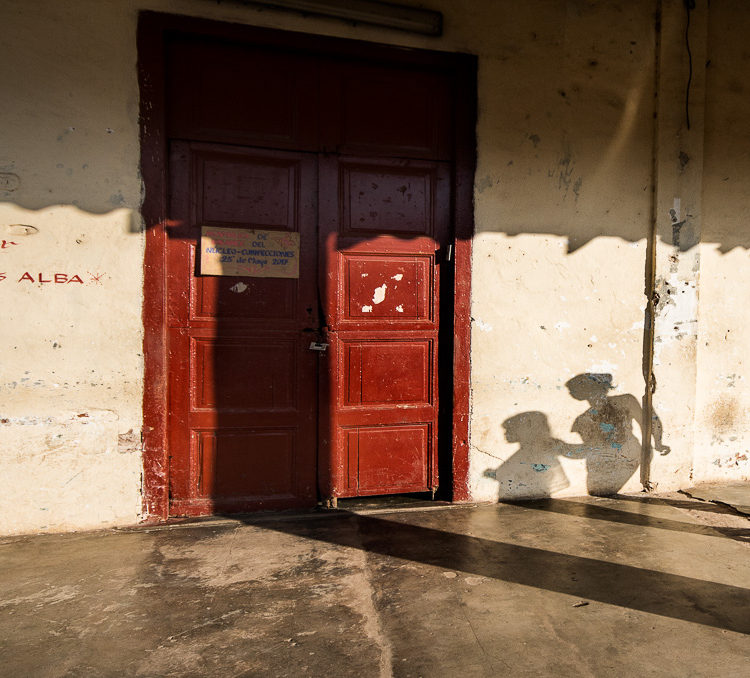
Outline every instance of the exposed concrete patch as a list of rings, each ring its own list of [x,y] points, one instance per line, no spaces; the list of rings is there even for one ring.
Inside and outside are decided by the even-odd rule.
[[[698,499],[726,505],[741,513],[750,515],[750,481],[741,483],[723,484],[717,483],[705,484],[682,491],[689,496]]]
[[[376,604],[376,594],[373,584],[373,575],[368,560],[367,551],[363,544],[361,536],[358,529],[359,549],[353,553],[356,563],[352,574],[344,578],[344,582],[349,584],[351,592],[351,601],[353,609],[361,614],[364,620],[363,629],[365,633],[380,651],[379,664],[379,678],[392,678],[394,674],[393,669],[393,652],[391,644],[383,629]]]

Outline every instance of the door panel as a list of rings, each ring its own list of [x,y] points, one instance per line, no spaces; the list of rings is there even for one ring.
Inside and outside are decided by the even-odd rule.
[[[340,233],[345,236],[350,235],[393,233],[408,236],[424,235],[431,236],[434,224],[433,197],[438,178],[437,174],[439,166],[430,164],[380,161],[376,162],[357,161],[352,159],[341,163],[340,168],[342,221],[340,227]]]
[[[227,43],[187,36],[174,36],[169,43],[167,52],[168,84],[167,95],[169,103],[167,125],[169,137],[187,139],[299,150],[317,150],[318,130],[317,107],[310,104],[317,99],[317,64],[314,59],[259,46]]]
[[[321,490],[331,497],[435,490],[437,486],[439,284],[439,251],[445,244],[448,232],[449,188],[449,165],[433,162],[369,158],[326,157],[320,161],[320,219],[321,247],[325,252],[326,325],[330,352],[328,378],[331,390],[321,441]]]
[[[342,393],[343,401],[339,407],[374,406],[379,405],[388,406],[392,403],[416,405],[431,405],[432,397],[431,387],[432,379],[433,343],[431,339],[405,340],[381,340],[367,341],[342,341],[342,350],[344,357],[344,373],[347,378],[347,389]]]
[[[411,425],[343,428],[346,451],[342,456],[347,462],[346,474],[341,474],[348,480],[341,496],[394,493],[416,491],[430,487],[431,480],[429,476],[432,434],[430,423]]]
[[[169,305],[169,398],[170,498],[172,514],[195,514],[224,510],[312,505],[318,499],[315,484],[317,355],[309,351],[307,329],[318,325],[316,277],[316,162],[312,155],[174,141],[171,154],[172,183],[167,261],[167,294]],[[201,275],[196,253],[203,225],[237,228],[279,230],[300,233],[300,278],[294,279]]]
[[[330,107],[320,119],[321,135],[326,149],[333,148],[340,154],[379,157],[425,158],[450,161],[451,151],[450,126],[450,90],[449,77],[445,74],[414,65],[358,62],[323,61],[321,65],[321,98],[324,106]]]
[[[286,279],[276,278],[258,278],[222,276],[200,278],[191,285],[190,319],[194,321],[207,321],[219,318],[227,319],[231,318],[260,321],[284,320],[293,320],[297,311],[297,288]]]
[[[248,164],[244,162],[230,162],[225,158],[204,154],[200,161],[198,180],[203,186],[201,211],[205,223],[226,225],[252,223],[260,228],[279,230],[293,230],[296,219],[296,196],[295,192],[297,164],[289,161],[269,162]]]
[[[191,366],[194,372],[192,380],[192,410],[214,410],[218,413],[225,412],[246,412],[268,410],[275,411],[287,409],[293,410],[297,408],[296,378],[297,356],[294,338],[269,337],[259,338],[246,336],[234,337],[194,337],[191,355]],[[252,375],[252,387],[248,388],[248,381],[237,376]]]
[[[431,324],[434,307],[432,300],[434,293],[432,275],[435,265],[434,252],[422,255],[418,254],[407,256],[348,253],[341,253],[340,259],[342,269],[339,273],[343,278],[343,287],[337,311],[337,317],[341,325],[364,323],[372,324],[376,320],[387,320],[400,323],[421,321]],[[382,248],[391,248],[396,242],[382,240]]]
[[[205,500],[217,499],[232,502],[241,496],[269,496],[293,498],[295,489],[294,462],[296,447],[296,431],[291,428],[287,430],[277,428],[268,430],[223,430],[195,431],[193,443],[197,448],[196,455],[198,466],[198,496]]]

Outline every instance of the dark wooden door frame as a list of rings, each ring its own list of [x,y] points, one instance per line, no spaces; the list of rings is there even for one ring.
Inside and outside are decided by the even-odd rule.
[[[469,500],[468,481],[469,458],[468,451],[470,388],[470,318],[471,240],[473,233],[473,186],[476,157],[476,56],[410,49],[247,26],[152,12],[142,12],[139,18],[137,46],[140,101],[141,170],[145,191],[142,214],[146,231],[143,320],[144,329],[143,468],[143,517],[146,522],[167,520],[169,508],[169,465],[167,441],[167,382],[165,276],[165,250],[167,219],[167,152],[164,48],[170,34],[186,34],[270,46],[343,58],[364,58],[385,62],[437,67],[451,76],[453,87],[454,174],[452,215],[454,230],[453,395],[451,413],[452,478],[451,499],[457,502]]]

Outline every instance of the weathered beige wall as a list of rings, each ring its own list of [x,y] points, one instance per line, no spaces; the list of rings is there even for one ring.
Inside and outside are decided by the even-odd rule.
[[[750,479],[750,376],[748,369],[750,338],[750,219],[750,89],[747,76],[750,71],[750,7],[740,0],[712,0],[708,32],[708,53],[704,174],[702,243],[700,251],[700,285],[696,430],[694,477],[695,482],[729,479]]]
[[[137,212],[141,194],[137,129],[138,98],[133,37],[96,3],[2,2],[0,23],[5,64],[0,71],[3,104],[0,108],[0,169],[8,181],[0,193],[0,238],[12,244],[1,250],[0,302],[3,306],[0,449],[3,473],[0,494],[0,528],[4,533],[89,527],[136,521],[139,512],[142,355],[141,301],[142,295],[142,243]],[[26,272],[35,282],[22,278]]]
[[[479,157],[476,181],[476,237],[474,254],[472,364],[473,396],[471,490],[476,499],[572,494],[609,489],[640,489],[636,470],[640,459],[640,430],[635,421],[644,389],[641,373],[646,242],[650,227],[654,40],[652,3],[573,3],[517,3],[480,62]],[[576,376],[602,397],[596,405],[575,398],[565,384]],[[607,382],[617,387],[610,391],[596,386]]]
[[[138,10],[148,9],[416,47],[476,53],[479,57],[478,165],[475,190],[477,235],[474,243],[471,456],[470,489],[474,499],[639,489],[640,426],[647,241],[653,216],[654,153],[668,155],[669,127],[662,127],[656,152],[653,126],[656,0],[620,3],[589,0],[469,1],[431,0],[427,5],[445,13],[445,36],[435,39],[324,19],[200,0],[36,0],[0,0],[4,55],[0,89],[6,94],[0,113],[0,238],[16,243],[1,250],[0,300],[4,305],[0,462],[4,468],[0,532],[70,529],[136,522],[140,514],[142,359],[142,282],[136,33]],[[736,440],[747,439],[748,386],[741,373],[746,322],[735,310],[743,304],[746,242],[726,254],[714,243],[743,232],[747,162],[748,118],[741,77],[749,13],[740,0],[719,2],[710,30],[709,98],[706,127],[705,213],[701,300],[702,332],[699,351],[698,446],[696,473],[732,475]],[[681,393],[668,392],[656,402],[672,451],[654,462],[660,488],[676,484],[692,469],[692,428],[677,436],[695,410],[680,405]],[[684,76],[677,56],[668,65],[675,83]],[[695,369],[681,382],[695,400]],[[696,362],[687,353],[669,369],[673,372]],[[82,282],[54,283],[54,273],[80,277]],[[676,18],[682,2],[666,0]],[[724,42],[727,27],[735,38]]]

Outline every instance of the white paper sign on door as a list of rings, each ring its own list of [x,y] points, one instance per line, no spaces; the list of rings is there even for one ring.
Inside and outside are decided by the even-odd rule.
[[[200,275],[290,278],[299,278],[299,233],[280,231],[256,230],[203,226],[200,244]]]

